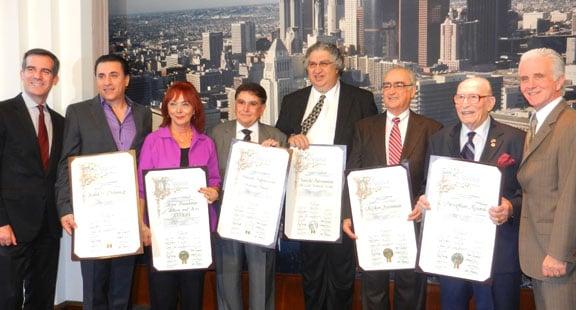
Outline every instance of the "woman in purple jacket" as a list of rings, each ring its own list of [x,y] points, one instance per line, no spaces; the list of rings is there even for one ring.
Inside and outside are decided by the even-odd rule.
[[[200,188],[199,192],[203,193],[209,203],[213,202],[218,199],[221,180],[218,169],[217,154],[213,141],[207,136],[203,134],[205,122],[204,111],[197,91],[192,84],[185,82],[175,82],[167,91],[162,102],[161,110],[163,119],[159,129],[148,135],[145,140],[140,153],[138,172],[141,202],[144,202],[145,197],[143,179],[143,171],[149,169],[205,166],[207,170],[208,187]],[[180,309],[202,309],[203,286],[205,270],[167,271],[156,271],[150,262],[149,273],[149,290],[152,309],[176,309],[180,300]],[[143,225],[143,237],[145,245],[150,245],[150,231],[147,225]],[[210,226],[212,231],[215,229],[216,213],[210,204]]]

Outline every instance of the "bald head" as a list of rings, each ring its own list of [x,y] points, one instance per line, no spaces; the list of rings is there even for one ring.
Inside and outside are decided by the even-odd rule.
[[[495,103],[495,99],[492,95],[492,89],[490,83],[487,79],[480,77],[473,77],[465,80],[460,83],[457,90],[457,93],[454,98],[456,111],[460,121],[471,130],[474,130],[480,126],[489,116],[490,111],[493,109]]]

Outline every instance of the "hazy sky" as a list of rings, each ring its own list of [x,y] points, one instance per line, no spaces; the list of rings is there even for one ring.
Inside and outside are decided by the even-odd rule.
[[[206,8],[229,6],[235,6],[255,4],[270,3],[278,2],[276,0],[109,0],[109,5],[110,13],[114,14],[137,13],[153,12],[179,10],[187,9]]]

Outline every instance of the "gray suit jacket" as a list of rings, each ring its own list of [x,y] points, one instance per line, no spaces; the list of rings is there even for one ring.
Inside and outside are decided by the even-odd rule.
[[[236,120],[226,122],[222,123],[213,128],[208,134],[215,142],[218,155],[218,159],[220,176],[224,178],[231,142],[236,136]],[[280,146],[285,147],[287,146],[287,139],[286,135],[276,128],[259,122],[259,134],[258,143],[261,143],[269,138],[274,139],[280,143]]]
[[[105,117],[104,111],[100,102],[100,97],[97,96],[92,99],[70,105],[67,109],[66,113],[64,131],[63,145],[56,184],[56,197],[58,213],[60,217],[72,213],[71,197],[69,183],[68,160],[70,156],[86,155],[118,151],[117,147]],[[136,127],[136,134],[130,148],[136,150],[137,158],[141,146],[147,134],[150,133],[152,125],[151,120],[151,111],[146,107],[132,102],[132,110]]]
[[[573,268],[576,260],[576,112],[567,106],[563,100],[548,116],[535,136],[531,144],[524,152],[523,160],[519,168],[518,178],[523,190],[523,195],[519,247],[521,268],[528,276],[545,281],[567,281],[576,282],[576,273]],[[566,276],[558,278],[547,278],[542,275],[541,267],[546,254],[568,263]]]

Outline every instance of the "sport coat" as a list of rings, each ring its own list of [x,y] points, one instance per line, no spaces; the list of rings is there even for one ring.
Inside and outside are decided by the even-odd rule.
[[[374,98],[371,92],[355,87],[349,85],[340,81],[340,87],[339,102],[334,140],[334,144],[347,145],[347,155],[351,150],[352,140],[355,122],[366,117],[377,114],[377,110],[374,102]],[[283,99],[279,116],[276,127],[288,136],[301,133],[301,124],[303,120],[312,86],[310,86],[286,95]]]
[[[387,150],[385,140],[387,112],[366,118],[357,122],[355,128],[352,150],[349,157],[348,165],[348,169],[379,167],[387,166]],[[410,111],[408,119],[408,126],[402,149],[401,157],[401,161],[408,161],[409,165],[409,169],[412,198],[414,199],[420,196],[423,185],[425,167],[424,167],[429,137],[442,128],[442,124],[429,118],[422,116]],[[351,214],[348,191],[347,188],[344,192],[343,211],[343,218],[351,218]]]
[[[496,165],[500,156],[507,153],[514,159],[514,163],[508,166],[500,168],[502,174],[501,195],[509,200],[513,206],[513,215],[508,221],[497,227],[492,273],[503,273],[519,271],[518,254],[518,232],[522,195],[520,186],[516,178],[516,174],[522,158],[523,144],[525,133],[520,130],[491,119],[488,134],[480,162]],[[445,128],[431,137],[429,145],[429,155],[434,155],[454,157],[460,157],[460,131],[463,124],[459,123],[453,126]]]
[[[236,138],[236,132],[237,120],[232,120],[220,124],[214,127],[208,134],[214,141],[217,149],[219,168],[220,176],[224,178],[226,168],[228,160],[228,157],[232,140]],[[286,147],[286,135],[276,128],[262,123],[258,122],[258,128],[259,132],[258,143],[261,143],[267,139],[273,139],[279,142],[281,147]]]
[[[523,272],[533,278],[544,281],[566,281],[566,277],[572,282],[576,281],[576,274],[573,269],[576,258],[576,112],[567,106],[566,102],[562,101],[555,107],[544,121],[529,147],[525,151],[518,175],[518,179],[523,189],[523,207],[520,226],[520,261]],[[541,270],[543,261],[546,254],[567,263],[567,275],[557,278],[544,277]]]
[[[71,196],[69,184],[68,159],[71,156],[86,155],[118,151],[117,147],[107,122],[103,108],[98,95],[92,99],[70,105],[67,109],[64,130],[63,147],[58,169],[58,176],[56,184],[56,195],[58,211],[60,217],[72,213]],[[136,150],[136,158],[138,158],[140,148],[147,134],[150,133],[152,125],[151,116],[151,111],[146,107],[130,101],[136,129],[136,133],[130,148]]]
[[[45,171],[42,164],[36,131],[21,93],[18,96],[0,103],[0,226],[11,225],[18,243],[32,241],[37,236],[41,229],[44,221],[46,221],[49,234],[57,238],[61,237],[61,229],[56,211],[54,192],[54,186],[62,142],[62,136],[65,118],[46,106],[51,118],[53,132],[52,137],[49,164],[47,171]]]

